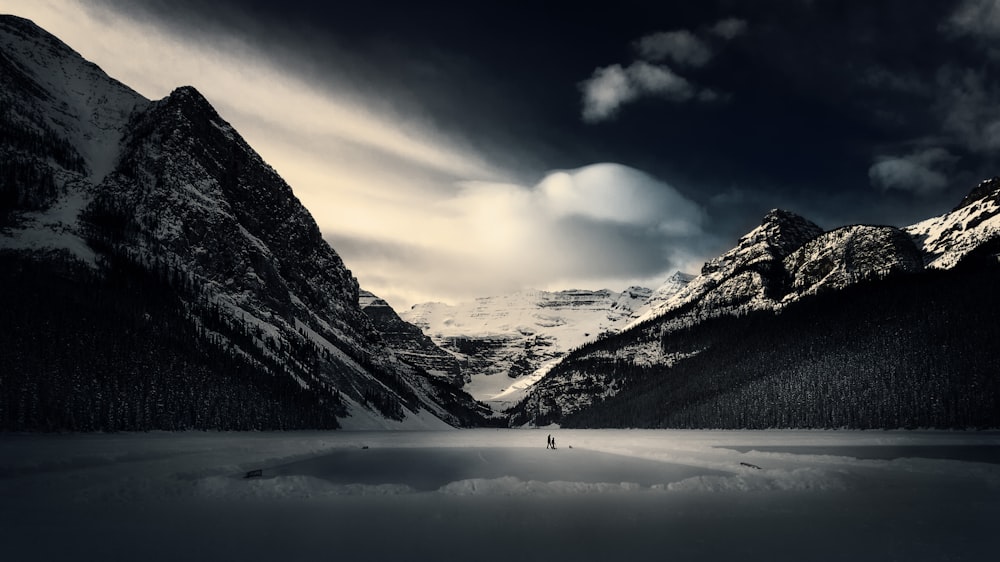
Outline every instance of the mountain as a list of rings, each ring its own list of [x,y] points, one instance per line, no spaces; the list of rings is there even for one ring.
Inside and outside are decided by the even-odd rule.
[[[663,310],[675,295],[687,286],[697,276],[678,271],[670,275],[665,282],[651,292],[644,302],[632,312],[626,328],[655,316]]]
[[[1000,176],[983,181],[972,190],[955,209],[950,212],[915,224],[906,228],[906,232],[913,237],[923,253],[925,263],[929,268],[948,269],[953,267],[962,259],[981,248],[988,252],[997,253],[1000,249],[997,245],[997,232],[1000,228]]]
[[[27,20],[0,16],[0,125],[0,258],[3,262],[3,342],[5,375],[0,381],[3,429],[89,430],[207,428],[369,427],[475,425],[482,422],[481,407],[446,378],[390,345],[398,325],[387,335],[359,305],[359,285],[290,188],[193,87],[180,87],[162,100],[148,101]]]
[[[981,183],[951,212],[905,228],[857,225],[824,232],[812,223],[787,211],[771,211],[758,227],[740,239],[735,248],[705,264],[702,274],[626,331],[576,349],[553,368],[511,412],[512,425],[557,423],[577,427],[922,427],[996,427],[1000,422],[1000,361],[991,342],[1000,335],[995,319],[1000,303],[995,287],[1000,278],[1000,224],[996,220],[1000,181],[994,179]]]
[[[567,352],[587,342],[620,330],[655,302],[668,298],[671,292],[679,290],[688,278],[683,274],[675,274],[655,292],[642,287],[631,287],[621,292],[606,290],[522,291],[507,295],[479,298],[472,302],[452,306],[441,303],[427,303],[415,305],[400,315],[407,321],[419,327],[439,346],[450,352],[461,364],[468,393],[499,411],[513,404]]]

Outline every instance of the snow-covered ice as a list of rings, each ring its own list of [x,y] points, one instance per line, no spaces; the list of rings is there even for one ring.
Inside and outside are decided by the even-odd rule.
[[[994,527],[1000,516],[1000,434],[993,432],[563,430],[545,427],[537,430],[485,430],[347,432],[0,435],[0,538],[4,560],[113,559],[172,560],[428,560],[606,560],[610,559],[729,560],[980,560],[994,557],[1000,542]],[[549,433],[556,437],[558,450],[547,450],[543,442]],[[253,469],[263,470],[260,478],[242,478]]]

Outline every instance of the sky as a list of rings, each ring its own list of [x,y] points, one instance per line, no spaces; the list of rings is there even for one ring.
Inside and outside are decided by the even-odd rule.
[[[540,2],[356,2],[225,0],[3,0],[0,11],[30,18],[119,80],[154,100],[185,84],[195,86],[289,184],[362,285],[400,310],[423,301],[457,302],[524,289],[657,287],[675,270],[698,273],[703,262],[729,249],[773,207],[793,210],[827,229],[856,223],[904,225],[950,210],[979,181],[1000,172],[1000,0],[826,2],[821,0],[621,2],[558,7]]]

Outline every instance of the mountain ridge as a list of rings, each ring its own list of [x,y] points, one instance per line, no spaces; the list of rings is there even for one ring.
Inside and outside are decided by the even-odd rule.
[[[959,287],[977,266],[989,277],[1000,262],[1000,222],[994,220],[1000,182],[988,179],[974,188],[955,210],[902,229],[888,226],[851,225],[825,232],[792,213],[772,211],[730,251],[706,263],[702,273],[652,315],[607,340],[590,343],[563,359],[511,412],[512,425],[591,420],[610,420],[601,412],[615,411],[617,416],[673,427],[669,392],[695,401],[683,407],[723,400],[719,394],[687,395],[670,374],[681,373],[690,383],[723,390],[729,383],[715,380],[708,368],[742,378],[734,365],[756,374],[776,400],[785,400],[782,389],[773,387],[766,364],[748,363],[765,355],[778,364],[817,354],[816,342],[824,335],[803,326],[785,336],[791,358],[779,358],[753,347],[736,356],[728,349],[745,347],[733,334],[777,331],[796,311],[817,307],[832,318],[829,330],[849,329],[837,309],[850,309],[861,318],[870,311],[842,302],[846,295],[880,294],[895,278],[906,293],[927,294],[920,287],[941,282],[933,273],[944,270],[954,281],[944,292],[956,308],[939,314],[943,322],[956,322],[963,314],[978,318],[979,312]],[[976,425],[997,424],[987,413],[1000,396],[995,377],[981,380],[989,369],[1000,368],[995,358],[982,350],[963,359],[974,363],[951,380],[939,367],[955,361],[946,351],[936,352],[928,333],[945,340],[947,325],[919,322],[917,327],[898,325],[899,310],[878,308],[887,296],[872,302],[869,309],[885,316],[883,322],[897,327],[905,341],[881,343],[880,369],[892,370],[884,361],[891,356],[903,364],[913,364],[900,351],[916,341],[924,343],[910,350],[938,366],[912,375],[918,383],[924,377],[942,377],[931,382],[951,397],[965,390],[971,379],[990,388]],[[740,427],[708,411],[682,419],[696,427]],[[866,343],[856,342],[853,347],[840,343],[844,366],[863,356],[870,362],[875,352]],[[892,416],[881,414],[866,420],[851,419],[852,427],[883,427]],[[949,426],[961,417],[954,410],[919,419]],[[641,402],[661,414],[644,418],[625,413]],[[815,358],[822,362],[819,379],[832,375],[838,363],[824,363],[832,353]],[[882,374],[863,371],[869,382],[894,392],[893,385],[877,379]],[[642,398],[640,390],[665,401],[657,406]],[[767,400],[767,391],[753,396],[753,400]],[[830,392],[833,384],[810,392]],[[908,315],[920,307],[908,302]],[[707,326],[729,326],[719,333]],[[768,424],[754,417],[753,427]],[[920,408],[916,402],[899,408]],[[824,398],[837,404],[837,395]],[[744,325],[758,325],[747,333]],[[781,230],[790,224],[789,237]]]
[[[16,181],[7,183],[0,199],[3,219],[0,252],[12,267],[26,272],[41,265],[71,273],[103,295],[137,288],[125,309],[109,310],[106,319],[57,284],[52,300],[92,316],[101,325],[159,316],[163,320],[138,329],[153,334],[169,325],[186,344],[157,349],[163,363],[181,362],[212,379],[213,403],[196,403],[163,387],[170,374],[149,382],[158,393],[171,394],[170,409],[188,412],[171,421],[159,415],[134,415],[147,398],[120,386],[121,370],[141,379],[142,349],[126,350],[114,368],[78,389],[81,394],[103,397],[128,416],[107,413],[100,422],[105,429],[206,427],[227,416],[244,420],[237,427],[257,427],[235,408],[257,411],[262,423],[296,424],[287,418],[274,416],[288,390],[274,379],[288,378],[308,397],[301,421],[325,418],[324,426],[368,427],[478,425],[486,420],[470,396],[398,356],[359,305],[359,285],[338,254],[324,241],[316,223],[288,186],[193,86],[181,86],[159,101],[145,100],[37,26],[16,17],[0,18],[3,84],[21,84],[18,90],[5,91],[4,133],[0,140],[2,161]],[[27,403],[9,402],[16,428],[48,427],[45,419],[78,420],[40,397],[40,390]],[[104,340],[83,337],[74,323],[53,327],[35,326],[27,315],[18,318],[22,331],[42,337],[82,338],[101,348],[116,348],[114,330],[102,331]],[[37,355],[19,356],[17,379],[35,389],[32,373],[44,360]],[[225,396],[241,394],[249,384],[262,404],[253,406],[233,402]],[[54,372],[52,384],[69,384],[78,374],[65,365]],[[226,357],[242,366],[228,374],[216,356]],[[63,265],[66,259],[80,260],[90,271]],[[172,296],[161,300],[156,290]],[[13,387],[4,396],[18,396]],[[64,151],[61,160],[49,156]]]

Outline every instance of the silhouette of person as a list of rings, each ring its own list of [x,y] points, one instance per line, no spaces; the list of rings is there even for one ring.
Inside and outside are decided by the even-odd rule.
[[[548,449],[552,447],[552,436],[550,435],[548,435],[547,440],[547,446],[546,448]]]
[[[552,449],[556,449],[555,438],[553,437],[551,437],[551,447]]]

